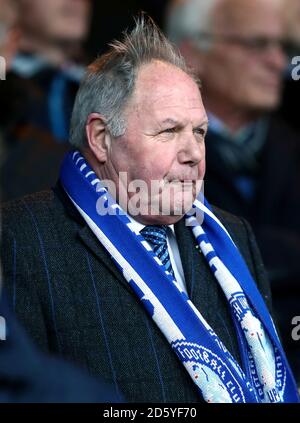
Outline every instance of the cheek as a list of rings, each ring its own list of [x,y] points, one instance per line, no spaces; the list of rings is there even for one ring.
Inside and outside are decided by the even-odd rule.
[[[146,182],[155,181],[153,180],[161,181],[169,172],[171,168],[173,162],[169,162],[165,157],[160,157],[155,160],[147,160],[144,164],[140,163],[137,167],[137,171],[141,179],[145,180]]]
[[[154,146],[146,151],[141,152],[136,159],[136,166],[138,166],[139,172],[144,175],[145,180],[160,180],[164,178],[169,172],[176,157],[176,155],[170,145],[168,147],[166,142],[166,145]]]
[[[248,54],[245,54],[238,49],[230,48],[227,52],[225,51],[220,54],[216,57],[216,61],[212,65],[211,70],[213,73],[215,68],[221,83],[230,92],[234,91],[232,84],[228,81],[234,81],[234,86],[242,88],[246,81],[247,75],[251,76],[255,70],[256,63],[250,58]],[[214,82],[218,84],[218,80]]]
[[[153,159],[151,170],[152,168],[152,173],[153,177],[157,180],[161,180],[167,176],[168,174],[172,173],[173,168],[177,166],[173,164],[178,162],[176,160],[176,155],[170,154],[167,153],[169,152],[164,152],[159,155],[154,161]]]
[[[199,178],[197,178],[203,180],[205,175],[206,169],[206,165],[205,154],[203,160],[200,161],[198,166],[198,170]]]

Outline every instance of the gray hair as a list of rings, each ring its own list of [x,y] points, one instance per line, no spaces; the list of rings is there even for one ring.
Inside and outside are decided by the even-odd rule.
[[[179,45],[181,41],[189,39],[195,40],[200,33],[209,33],[212,31],[213,19],[213,13],[217,4],[218,0],[185,0],[170,7],[169,13],[166,18],[166,32],[168,37],[174,44]],[[207,49],[207,40],[203,39],[202,41],[200,38],[198,48]]]
[[[124,116],[124,111],[133,93],[138,70],[143,65],[155,60],[159,60],[174,65],[188,74],[196,81],[192,74],[188,69],[182,57],[162,33],[151,19],[143,16],[136,21],[135,28],[129,33],[125,32],[122,41],[113,41],[108,52],[97,59],[89,66],[86,74],[81,83],[75,102],[71,119],[70,140],[71,145],[78,148],[86,146],[86,136],[85,129],[88,116],[92,113],[99,113],[104,119],[109,130],[114,138],[123,135],[126,130],[126,122]]]

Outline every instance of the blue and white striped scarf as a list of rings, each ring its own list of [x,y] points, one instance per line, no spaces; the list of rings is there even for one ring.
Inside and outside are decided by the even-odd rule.
[[[212,212],[208,204],[195,199],[193,208],[204,213],[203,224],[198,223],[197,213],[188,213],[185,218],[197,241],[211,270],[221,287],[229,303],[241,353],[243,370],[239,365],[178,284],[166,270],[147,242],[140,234],[135,232],[129,218],[101,184],[96,175],[79,152],[75,151],[67,154],[62,166],[60,178],[64,189],[95,235],[110,255],[128,283],[154,321],[160,329],[199,389],[199,392],[207,402],[252,403],[298,402],[299,398],[294,380],[268,310],[244,261],[226,229]],[[107,212],[104,216],[97,213],[96,204],[100,198],[107,205]]]

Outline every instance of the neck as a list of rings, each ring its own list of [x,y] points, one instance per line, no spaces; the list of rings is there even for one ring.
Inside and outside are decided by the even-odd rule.
[[[224,123],[229,130],[233,133],[237,132],[244,127],[250,124],[254,121],[258,119],[261,113],[257,111],[243,109],[233,105],[223,104],[218,98],[218,101],[214,101],[207,96],[205,103],[206,109],[214,115]]]
[[[72,60],[78,50],[78,44],[72,43],[50,43],[42,39],[38,39],[29,37],[24,37],[21,43],[20,50],[27,52],[32,52],[43,57],[50,63],[56,66],[60,66],[67,62]]]

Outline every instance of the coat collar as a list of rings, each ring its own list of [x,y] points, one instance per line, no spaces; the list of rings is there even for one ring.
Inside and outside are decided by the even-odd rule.
[[[131,291],[131,289],[119,270],[115,265],[111,257],[104,247],[101,244],[93,233],[88,226],[83,218],[73,204],[69,198],[64,190],[62,185],[59,180],[53,189],[53,190],[63,205],[66,212],[77,224],[77,236],[86,247],[92,252],[94,256],[104,264],[107,268],[127,289]]]

